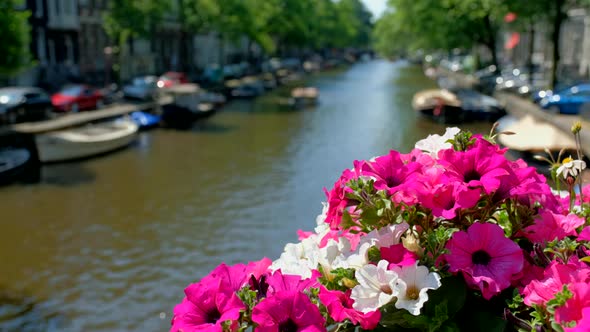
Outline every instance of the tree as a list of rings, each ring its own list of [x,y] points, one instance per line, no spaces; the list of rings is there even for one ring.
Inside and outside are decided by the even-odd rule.
[[[4,75],[8,76],[13,75],[24,69],[32,65],[31,55],[29,50],[30,40],[30,30],[28,22],[29,12],[16,9],[24,2],[21,0],[2,0],[0,3],[0,36],[2,36],[2,56],[0,56],[0,75]]]
[[[111,0],[109,3],[109,10],[105,13],[103,18],[105,31],[116,44],[114,51],[114,55],[117,59],[115,69],[118,74],[120,80],[121,72],[124,68],[128,50],[127,45],[131,37],[145,37],[149,36],[155,31],[155,27],[162,21],[165,14],[172,8],[171,3],[172,0]]]
[[[402,21],[395,19],[395,13],[391,12],[385,12],[382,16],[376,23],[373,32],[373,44],[376,51],[384,56],[391,57],[399,55],[404,55],[412,46],[412,40],[409,34],[403,32],[403,27],[401,27]]]
[[[369,45],[370,41],[371,32],[373,28],[372,19],[372,15],[360,0],[342,0],[336,3],[336,7],[340,17],[338,21],[339,26],[346,29],[347,35],[346,46],[355,47],[365,47]]]
[[[392,11],[389,15],[385,15],[380,23],[380,33],[376,35],[376,39],[389,35],[401,36],[408,49],[441,50],[450,51],[455,48],[470,49],[477,45],[482,45],[489,49],[492,56],[492,62],[497,66],[496,38],[499,27],[497,23],[498,17],[502,17],[503,11],[502,6],[491,0],[390,0],[388,4]],[[384,32],[385,26],[396,30],[395,32],[389,33]],[[385,41],[375,41],[383,45]]]
[[[514,2],[506,0],[509,9],[517,14],[519,18],[529,23],[531,34],[531,38],[534,38],[534,24],[537,22],[546,22],[551,25],[550,34],[552,45],[551,57],[552,57],[549,82],[551,88],[554,88],[558,81],[557,72],[560,60],[560,49],[559,49],[561,29],[563,23],[567,18],[566,10],[573,5],[580,5],[579,1],[571,0],[539,0],[534,2],[522,2],[518,1]],[[528,64],[532,68],[532,55],[534,44],[530,45]]]

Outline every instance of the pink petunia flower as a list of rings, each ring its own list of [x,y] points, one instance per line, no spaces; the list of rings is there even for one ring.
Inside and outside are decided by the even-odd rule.
[[[582,309],[582,319],[578,320],[575,326],[576,327],[569,327],[564,328],[564,332],[585,332],[590,331],[590,307],[586,307]]]
[[[403,161],[399,152],[392,150],[389,154],[375,158],[375,160],[363,163],[359,173],[364,176],[369,176],[376,179],[374,186],[377,190],[383,190],[394,189],[402,184],[409,175],[421,168],[421,164],[413,163],[407,164]]]
[[[541,244],[552,241],[556,239],[560,240],[568,236],[577,235],[576,229],[584,224],[585,220],[582,218],[574,214],[569,214],[566,216],[547,211],[543,211],[539,216],[539,217],[533,225],[526,227],[523,231],[524,236],[531,241],[535,243],[541,243]]]
[[[218,266],[200,281],[203,283],[216,283],[221,282],[225,288],[235,292],[240,289],[249,282],[250,278],[253,274],[255,278],[259,278],[262,274],[266,272],[272,262],[269,258],[265,258],[257,262],[252,262],[247,265],[243,264],[236,264],[232,266],[229,266],[223,263]]]
[[[445,257],[450,267],[450,272],[462,272],[467,283],[480,289],[485,299],[489,299],[503,290],[510,286],[510,281],[513,275],[519,273],[523,267],[523,256],[522,249],[510,239],[506,238],[501,227],[495,224],[487,223],[475,223],[469,227],[467,231],[460,231],[453,234],[446,247],[449,252]]]
[[[420,171],[424,166],[418,162],[411,162],[407,163],[402,159],[402,155],[399,152],[391,150],[389,154],[375,158],[375,160],[362,163],[355,167],[360,167],[359,172],[360,176],[367,176],[375,179],[374,187],[378,190],[385,190],[392,196],[392,200],[397,203],[403,202],[407,204],[413,204],[416,200],[415,196],[405,190],[408,182],[415,181],[414,175]]]
[[[172,326],[170,332],[177,332],[181,331],[186,332],[196,331],[221,332],[223,328],[222,324],[226,321],[231,321],[236,322],[240,315],[240,311],[245,309],[245,306],[235,293],[224,287],[224,283],[204,283],[191,284],[185,291],[186,296],[181,303],[174,308],[174,315],[171,322]]]
[[[471,208],[476,205],[480,197],[480,189],[472,189],[458,183],[442,183],[419,194],[420,200],[424,206],[431,209],[435,217],[442,217],[448,219],[454,218],[457,214],[457,210]]]
[[[252,320],[258,325],[256,332],[278,332],[282,331],[315,332],[326,331],[325,321],[321,313],[316,305],[312,303],[308,296],[301,292],[295,291],[281,291],[259,302],[252,310]]]
[[[507,160],[503,155],[498,153],[497,147],[484,144],[477,144],[467,151],[455,151],[451,149],[439,151],[439,163],[446,168],[449,178],[463,183],[470,188],[479,188],[489,195],[494,192],[500,187],[503,178],[509,174],[510,167]]]
[[[354,302],[350,297],[351,290],[349,290],[345,293],[338,291],[331,291],[322,286],[320,289],[319,297],[321,302],[326,306],[329,314],[337,322],[342,322],[348,319],[355,325],[360,324],[361,328],[368,330],[373,329],[378,325],[381,315],[379,310],[377,310],[365,313],[355,310],[352,306]]]
[[[349,181],[358,177],[352,170],[345,170],[339,179],[335,183],[331,191],[324,190],[327,196],[327,201],[328,207],[325,222],[329,224],[331,229],[339,229],[344,211],[352,203],[346,198],[346,194],[353,191],[345,185],[349,182]]]
[[[415,162],[421,164],[423,169],[431,167],[437,162],[430,154],[426,153],[419,149],[415,148],[410,151],[410,153],[401,155],[401,158],[404,163],[408,163]]]
[[[524,303],[529,306],[536,304],[544,307],[548,301],[554,298],[555,294],[562,291],[564,285],[575,282],[586,282],[590,281],[590,269],[583,263],[576,259],[570,259],[567,265],[554,261],[544,270],[544,278],[540,280],[533,280],[523,289],[522,293],[524,297]]]
[[[390,263],[389,268],[390,270],[394,266],[407,266],[415,264],[419,258],[417,254],[406,249],[403,244],[395,244],[388,247],[383,247],[379,248],[381,254],[381,258],[389,262]]]
[[[590,241],[590,226],[585,226],[580,233],[577,238],[578,241]]]
[[[537,265],[533,264],[525,257],[524,261],[523,269],[518,273],[513,276],[511,282],[513,287],[517,287],[520,292],[532,281],[535,280],[543,279],[545,269]],[[530,255],[529,254],[525,253],[525,255]]]
[[[263,275],[269,271],[269,268],[273,261],[266,257],[264,257],[264,258],[258,261],[254,261],[249,263],[247,266],[246,270],[247,274],[256,279],[258,279]]]
[[[298,240],[301,241],[312,236],[313,235],[315,235],[316,234],[312,231],[306,231],[299,229],[298,231],[297,229]]]
[[[572,292],[572,297],[566,301],[564,305],[555,309],[555,320],[559,323],[565,323],[574,321],[577,322],[583,318],[583,308],[590,308],[590,289],[586,282],[577,282],[568,285],[567,287],[570,292]]]
[[[590,203],[590,185],[585,185],[582,189],[583,198],[583,202],[586,203]]]
[[[319,287],[319,283],[316,279],[320,276],[320,272],[313,270],[311,278],[303,279],[298,275],[291,275],[283,274],[280,270],[276,270],[272,275],[268,275],[266,279],[266,283],[268,284],[268,296],[279,292],[286,291],[304,291],[310,288],[315,288]]]

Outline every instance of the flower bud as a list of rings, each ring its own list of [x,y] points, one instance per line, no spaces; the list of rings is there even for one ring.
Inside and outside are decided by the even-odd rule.
[[[345,278],[342,278],[340,282],[341,282],[342,286],[346,287],[350,289],[354,288],[357,284],[357,282],[348,278],[344,277]]]
[[[580,121],[575,121],[571,128],[571,131],[574,135],[579,133],[581,130],[582,126]]]
[[[420,245],[418,239],[410,232],[404,237],[402,239],[403,246],[408,250],[417,254],[421,256],[423,252],[423,250]]]

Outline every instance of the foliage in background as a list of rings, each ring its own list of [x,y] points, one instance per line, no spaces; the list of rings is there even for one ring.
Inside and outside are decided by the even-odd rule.
[[[551,0],[529,1],[494,0],[389,0],[388,4],[389,10],[377,22],[373,34],[375,50],[385,56],[399,56],[420,49],[426,51],[440,50],[449,52],[457,48],[465,50],[474,49],[475,46],[484,46],[489,50],[493,63],[498,65],[497,48],[500,28],[506,25],[504,18],[507,13],[515,13],[518,19],[510,25],[510,30],[529,34],[533,38],[535,33],[534,24],[547,24],[551,45],[551,58],[550,84],[553,88],[558,81],[557,72],[560,61],[559,49],[561,28],[567,17],[567,10],[579,7],[587,7],[589,3],[584,0]],[[529,58],[527,62],[531,66],[534,47],[532,43],[529,48]]]
[[[23,6],[23,0],[2,0],[0,3],[0,36],[2,36],[2,56],[0,56],[0,75],[10,75],[15,74],[28,67],[32,64],[31,56],[29,48],[30,42],[30,28],[28,23],[29,11],[16,9]]]
[[[149,37],[153,32],[158,24],[162,23],[167,13],[170,13],[171,6],[171,2],[158,0],[113,0],[109,2],[109,10],[103,15],[104,29],[115,45],[113,50],[113,54],[116,60],[113,67],[116,73],[120,75],[125,65],[122,61],[127,58],[129,40],[133,37]]]

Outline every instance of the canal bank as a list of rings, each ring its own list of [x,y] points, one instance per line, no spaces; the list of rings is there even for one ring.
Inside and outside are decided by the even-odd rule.
[[[286,243],[296,241],[296,229],[311,230],[325,198],[322,189],[332,186],[342,170],[351,167],[354,160],[385,154],[391,149],[408,152],[417,140],[433,133],[444,133],[445,126],[431,122],[415,114],[411,107],[412,96],[419,90],[434,87],[434,83],[423,75],[421,67],[378,60],[358,63],[348,69],[315,76],[305,83],[318,87],[320,99],[316,107],[295,111],[278,106],[273,101],[281,91],[252,101],[232,101],[215,117],[186,131],[157,130],[141,134],[137,143],[130,148],[98,159],[42,167],[39,182],[31,185],[14,185],[0,188],[0,205],[3,227],[0,238],[0,292],[17,305],[2,307],[2,313],[16,311],[16,315],[0,314],[0,329],[23,330],[22,326],[32,326],[31,330],[56,331],[162,331],[169,327],[170,314],[185,286],[206,274],[222,261],[230,264],[268,257],[276,260]],[[489,133],[490,123],[473,123],[464,127],[478,133]]]

